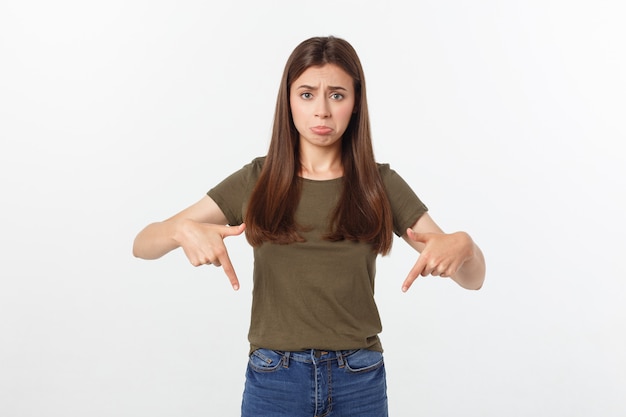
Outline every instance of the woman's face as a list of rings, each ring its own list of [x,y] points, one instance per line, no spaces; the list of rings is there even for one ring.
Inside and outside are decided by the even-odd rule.
[[[310,67],[306,70],[292,83],[290,91],[290,104],[294,124],[300,135],[300,142],[302,146],[311,145],[317,147],[341,147],[341,138],[349,124],[355,105],[355,94],[352,77],[334,63],[316,67]]]

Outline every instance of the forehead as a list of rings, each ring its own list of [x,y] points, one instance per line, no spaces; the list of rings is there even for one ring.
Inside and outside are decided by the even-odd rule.
[[[340,67],[334,64],[325,64],[321,66],[313,66],[306,69],[297,79],[293,81],[292,86],[297,88],[301,85],[316,86],[320,84],[324,84],[334,86],[340,86],[347,89],[353,87],[353,79],[347,72]]]

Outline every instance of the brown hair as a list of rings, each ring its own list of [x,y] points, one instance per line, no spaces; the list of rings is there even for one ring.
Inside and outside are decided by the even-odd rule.
[[[257,246],[266,241],[282,244],[304,241],[298,232],[303,226],[295,224],[294,215],[300,199],[301,189],[299,147],[299,134],[294,124],[289,103],[291,84],[309,67],[335,63],[353,78],[356,96],[354,113],[342,138],[342,161],[344,172],[342,195],[332,216],[331,229],[325,238],[334,241],[346,240],[369,242],[377,253],[387,254],[392,246],[392,217],[391,210],[373,153],[370,124],[366,96],[364,73],[358,56],[352,46],[345,40],[330,36],[310,38],[299,44],[287,60],[278,93],[271,141],[261,174],[250,198],[245,218],[247,226],[246,237],[251,245]]]

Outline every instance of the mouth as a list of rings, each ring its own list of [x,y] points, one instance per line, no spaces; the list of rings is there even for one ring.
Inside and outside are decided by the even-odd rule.
[[[315,134],[320,135],[327,135],[334,131],[333,130],[333,129],[329,127],[325,126],[316,126],[309,129]]]

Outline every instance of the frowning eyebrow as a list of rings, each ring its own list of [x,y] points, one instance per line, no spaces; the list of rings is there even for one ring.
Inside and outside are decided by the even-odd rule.
[[[319,88],[304,84],[299,86],[296,89],[316,90]],[[345,88],[340,86],[328,86],[328,90],[338,90],[349,91]]]

